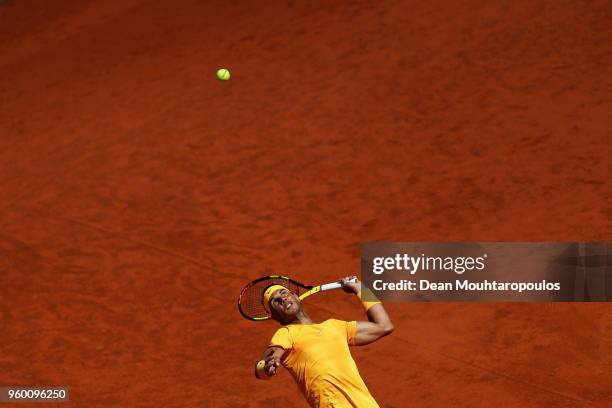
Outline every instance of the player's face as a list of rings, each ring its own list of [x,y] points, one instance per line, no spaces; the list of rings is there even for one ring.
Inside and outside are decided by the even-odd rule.
[[[281,289],[274,292],[270,299],[270,306],[273,316],[278,316],[282,320],[286,320],[287,318],[295,316],[299,312],[300,308],[299,300],[295,294],[286,289]]]

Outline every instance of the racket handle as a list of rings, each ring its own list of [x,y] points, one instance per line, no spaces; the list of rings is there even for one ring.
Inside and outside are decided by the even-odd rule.
[[[332,283],[324,284],[320,286],[320,291],[325,291],[329,290],[338,289],[342,287],[342,284],[339,282],[334,282]],[[347,282],[354,282],[356,281],[356,277],[355,279],[351,279]]]

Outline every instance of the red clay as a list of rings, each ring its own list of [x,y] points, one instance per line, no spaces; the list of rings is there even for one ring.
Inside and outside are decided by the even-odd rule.
[[[273,323],[254,324],[240,318],[234,301],[243,284],[256,277],[278,271],[305,282],[324,282],[358,272],[360,241],[537,241],[610,240],[612,228],[611,145],[612,9],[608,1],[423,2],[227,1],[74,0],[58,2],[12,1],[0,6],[0,280],[0,385],[69,385],[74,407],[304,407],[304,400],[285,371],[274,382],[258,383],[251,370],[275,327]],[[378,343],[353,351],[363,377],[382,407],[565,407],[612,405],[612,314],[609,304],[393,304],[387,304],[397,332]],[[306,306],[314,319],[364,317],[357,302],[341,292],[313,297]],[[215,69],[224,66],[232,71],[231,81],[216,82]]]

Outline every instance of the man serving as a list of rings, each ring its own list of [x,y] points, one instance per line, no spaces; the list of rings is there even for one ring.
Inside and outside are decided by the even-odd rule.
[[[312,407],[350,407],[369,408],[378,406],[362,379],[350,352],[349,347],[369,344],[391,333],[394,328],[381,302],[361,300],[367,314],[368,321],[345,321],[330,319],[320,323],[314,323],[303,310],[298,296],[281,285],[270,285],[263,294],[263,305],[273,318],[282,325],[273,336],[261,359],[256,363],[255,374],[259,379],[268,379],[276,374],[277,369],[281,364],[289,370],[304,395]],[[348,293],[353,293],[362,300],[361,283],[354,277],[345,277],[341,282],[343,290]],[[369,294],[368,299],[374,300],[373,295]]]

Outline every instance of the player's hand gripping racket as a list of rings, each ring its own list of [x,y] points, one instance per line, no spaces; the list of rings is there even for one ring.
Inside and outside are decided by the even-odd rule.
[[[255,280],[246,285],[241,292],[238,301],[238,308],[241,314],[247,319],[255,321],[269,320],[271,317],[264,307],[262,302],[263,294],[269,286],[278,284],[283,286],[298,296],[300,301],[316,293],[341,288],[343,284],[336,282],[315,286],[302,284],[287,277],[278,275],[272,275],[270,276],[262,277]]]

